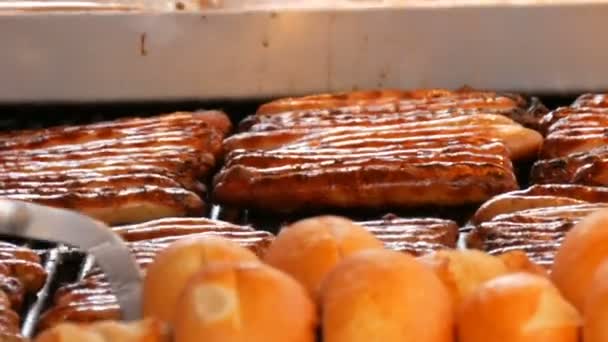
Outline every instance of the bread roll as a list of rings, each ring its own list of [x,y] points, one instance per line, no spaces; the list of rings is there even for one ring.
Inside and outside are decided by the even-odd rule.
[[[305,290],[298,282],[284,273],[269,266],[258,263],[215,263],[206,268],[190,280],[179,301],[180,315],[174,324],[175,342],[308,342],[315,342],[315,336],[317,320],[315,307]]]
[[[226,261],[259,261],[254,253],[232,241],[218,237],[209,236],[200,238],[181,240],[173,244],[159,254],[148,268],[144,282],[143,295],[143,311],[144,317],[154,317],[171,322],[175,312],[177,300],[186,283],[191,276],[197,273],[211,262]]]
[[[478,250],[442,250],[431,254],[420,257],[419,260],[431,267],[444,284],[449,291],[451,296],[454,308],[458,307],[463,299],[474,291],[482,284],[487,281],[502,275],[515,272],[522,271],[545,275],[545,271],[540,266],[536,265],[527,257],[525,253],[519,251],[509,252],[499,256],[494,256]]]
[[[522,272],[529,273],[545,277],[549,277],[546,269],[530,260],[530,259],[526,253],[520,250],[514,250],[498,255],[498,258],[500,258],[507,268],[510,273]]]
[[[578,223],[572,230],[568,232],[562,244],[558,250],[552,270],[552,279],[568,301],[574,304],[581,312],[584,308],[585,297],[589,293],[592,280],[601,262],[608,259],[608,210],[601,210],[590,215]]]
[[[359,251],[367,249],[383,249],[383,244],[374,235],[359,225],[347,219],[333,216],[322,216],[320,217],[301,220],[281,230],[267,251],[264,260],[269,264],[289,274],[304,285],[310,295],[316,298],[319,285],[324,277],[342,258]]]
[[[413,257],[403,253],[385,250],[369,250],[355,254],[344,259],[328,275],[323,282],[321,289],[323,342],[417,341],[415,342],[453,342],[453,313],[448,291],[434,273]]]
[[[457,317],[459,342],[480,342],[497,341],[520,342],[578,342],[578,330],[581,320],[577,310],[560,295],[559,291],[547,278],[526,273],[516,273],[498,277],[483,284],[472,294],[465,299],[459,309]]]
[[[584,312],[584,327],[583,334],[585,342],[604,342],[608,341],[608,261],[602,263],[595,275],[589,294],[586,298]]]
[[[83,324],[63,323],[41,333],[35,340],[35,342],[135,342],[169,342],[169,335],[167,327],[159,321],[154,319],[146,319],[146,320],[130,323],[125,323],[110,321],[94,323],[95,324]]]
[[[484,282],[509,272],[506,265],[498,258],[477,250],[443,250],[420,258],[420,260],[431,267],[444,284],[449,291],[451,296],[454,308],[458,307],[459,304],[463,298],[475,290]]]

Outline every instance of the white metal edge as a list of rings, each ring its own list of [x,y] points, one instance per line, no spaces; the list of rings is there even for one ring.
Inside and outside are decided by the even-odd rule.
[[[553,92],[608,88],[608,49],[600,38],[608,32],[608,3],[582,6],[525,6],[438,8],[380,8],[362,11],[356,10],[226,11],[204,13],[93,14],[73,15],[69,14],[0,16],[0,102],[45,101],[135,101],[263,97],[379,87],[458,87],[464,84],[490,89],[544,92]]]

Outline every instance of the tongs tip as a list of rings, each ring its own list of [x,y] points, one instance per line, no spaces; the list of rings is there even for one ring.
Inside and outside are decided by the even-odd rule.
[[[0,199],[0,226],[3,227],[2,231],[9,233],[9,234],[18,232],[26,226],[29,219],[28,211],[26,207],[21,202],[17,201],[10,200],[4,199]]]

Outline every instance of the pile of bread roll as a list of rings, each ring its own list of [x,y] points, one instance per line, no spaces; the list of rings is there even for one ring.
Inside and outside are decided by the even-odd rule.
[[[515,342],[608,342],[608,210],[587,217],[569,233],[558,253],[554,268],[548,272],[529,261],[523,252],[514,251],[500,256],[492,256],[475,250],[447,250],[418,258],[402,253],[385,250],[382,243],[366,230],[346,219],[335,217],[320,217],[303,220],[283,229],[261,260],[249,251],[227,240],[211,237],[177,242],[161,253],[147,271],[144,287],[144,320],[137,323],[102,322],[85,325],[63,324],[41,333],[36,340],[40,342],[95,341],[142,342],[163,341],[186,342],[314,342],[320,339],[324,342],[485,342],[492,341]]]

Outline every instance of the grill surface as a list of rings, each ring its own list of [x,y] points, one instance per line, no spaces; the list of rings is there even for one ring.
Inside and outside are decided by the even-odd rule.
[[[253,101],[225,103],[168,103],[99,105],[40,105],[0,106],[0,111],[4,114],[0,122],[0,131],[50,127],[51,126],[89,123],[129,116],[147,116],[181,110],[194,110],[202,108],[213,109],[222,109],[228,113],[236,126],[246,115],[253,113],[263,101]],[[44,242],[22,240],[18,241],[9,237],[0,237],[0,240],[15,242],[33,249],[41,255],[44,267],[49,276],[43,288],[35,295],[29,295],[25,302],[21,313],[22,323],[22,334],[27,338],[35,335],[39,317],[52,303],[52,295],[63,284],[74,282],[82,278],[85,273],[93,267],[94,260],[68,246],[56,245]],[[283,225],[303,217],[320,213],[309,213],[292,216],[265,215],[264,213],[232,210],[214,205],[210,211],[208,217],[238,224],[249,224],[257,229],[275,232]],[[462,207],[443,211],[433,208],[411,212],[394,212],[401,217],[438,217],[454,219],[463,224],[477,208]],[[331,212],[358,220],[379,219],[382,215],[392,211],[388,209],[376,212]],[[576,96],[541,96],[541,101],[550,108],[570,104]],[[518,175],[527,175],[527,166],[523,165]],[[527,178],[518,178],[523,187],[527,183]]]

